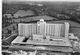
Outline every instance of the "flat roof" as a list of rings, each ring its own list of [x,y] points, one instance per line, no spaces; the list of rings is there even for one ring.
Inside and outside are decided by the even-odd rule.
[[[70,42],[67,38],[62,39],[64,40],[56,40],[50,41],[46,40],[40,41],[33,40],[29,40],[25,43],[27,44],[40,45],[48,45],[59,46],[72,47],[71,43]]]
[[[29,40],[27,40],[27,42],[17,41],[19,39],[23,38],[23,37],[18,36],[16,39],[13,40],[13,44],[19,43],[18,44],[30,44],[30,45],[48,45],[48,46],[51,45],[51,46],[65,46],[65,47],[72,47],[70,40],[68,38],[65,38],[65,37],[64,38],[54,38],[54,40],[53,41],[50,41],[46,39],[46,40],[42,40],[41,42],[40,40],[31,40],[29,39]],[[26,38],[24,37],[24,38]],[[59,39],[57,40],[57,39]],[[19,37],[19,38],[18,37]],[[16,39],[17,39],[17,40]],[[56,40],[55,39],[56,39]],[[59,40],[60,39],[60,40]],[[15,42],[14,41],[15,41]]]

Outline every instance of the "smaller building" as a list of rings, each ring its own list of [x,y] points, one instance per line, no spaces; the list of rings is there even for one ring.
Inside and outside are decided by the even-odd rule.
[[[20,51],[11,52],[13,53],[10,55],[28,55],[28,52],[20,50]]]
[[[72,41],[79,41],[79,39],[76,35],[75,37],[73,33],[69,33],[69,39]]]
[[[14,17],[10,14],[3,14],[3,17],[8,18],[12,18]]]
[[[38,40],[42,41],[43,39],[43,35],[39,35],[33,34],[32,40],[33,39],[34,40]]]

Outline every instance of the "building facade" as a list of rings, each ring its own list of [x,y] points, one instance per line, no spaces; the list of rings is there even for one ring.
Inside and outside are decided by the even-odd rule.
[[[24,24],[26,23],[20,23],[18,26],[19,35],[26,36],[26,37],[33,36],[33,34],[42,35],[44,35],[42,36],[47,38],[47,36],[48,36],[52,37],[50,38],[57,37],[55,38],[60,37],[68,37],[69,31],[69,24],[65,22],[66,23],[61,24],[63,23],[59,24],[55,23],[47,23],[42,19],[41,18],[39,22],[38,20],[38,22],[34,24],[35,23]]]
[[[18,25],[18,32],[20,36],[23,36],[28,37],[33,35],[31,34],[36,34],[37,32],[37,24],[24,24],[22,23]]]

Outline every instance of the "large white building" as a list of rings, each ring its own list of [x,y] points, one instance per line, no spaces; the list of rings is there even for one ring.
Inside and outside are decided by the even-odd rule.
[[[31,45],[30,49],[35,49],[33,50],[37,49],[41,51],[42,50],[43,50],[53,51],[53,55],[70,55],[73,50],[72,51],[72,46],[69,40],[69,23],[65,22],[66,23],[46,23],[43,19],[39,19],[41,20],[36,23],[26,23],[28,24],[24,23],[20,23],[18,26],[19,37],[18,35],[17,38],[12,41],[12,44],[20,44]],[[29,50],[29,48],[25,46],[21,47],[23,46],[19,47],[18,45],[18,47],[15,46],[11,48],[24,49],[28,50],[26,49],[28,48]],[[27,38],[26,37],[33,37],[31,38],[33,39],[29,38],[27,41],[23,42],[23,40]],[[41,50],[40,46],[42,46],[43,47],[44,45],[44,49],[42,48]],[[39,45],[39,48],[36,47],[38,47]],[[35,45],[37,46],[34,46]]]
[[[50,36],[51,38],[56,37],[56,38],[59,37],[67,37],[69,32],[68,33],[69,29],[69,24],[65,22],[66,23],[59,23],[61,24],[53,23],[46,23],[43,19],[39,19],[41,20],[36,23],[30,23],[26,24],[24,23],[20,23],[18,26],[19,35],[22,36],[27,36],[25,37],[33,36],[33,34],[40,35],[44,35],[42,36],[47,38],[47,36]]]

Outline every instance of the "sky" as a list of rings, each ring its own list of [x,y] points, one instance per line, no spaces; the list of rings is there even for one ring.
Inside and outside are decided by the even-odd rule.
[[[4,2],[8,2],[19,1],[63,1],[74,2],[80,2],[80,0],[1,0]]]

